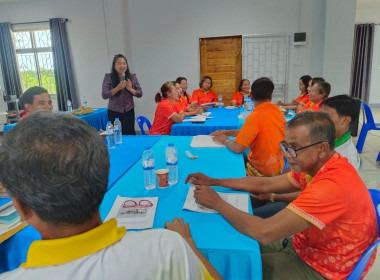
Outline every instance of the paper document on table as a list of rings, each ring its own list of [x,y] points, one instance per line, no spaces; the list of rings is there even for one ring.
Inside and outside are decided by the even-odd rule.
[[[217,148],[221,147],[225,147],[225,145],[218,142],[213,141],[212,136],[208,135],[196,135],[198,136],[194,136],[190,145],[192,147],[217,147]]]
[[[248,204],[249,198],[248,194],[244,193],[225,193],[217,192],[222,199],[241,211],[248,213]],[[217,211],[207,208],[195,202],[194,195],[195,186],[191,185],[189,189],[183,209],[185,209],[196,212],[209,213],[218,213]]]
[[[135,198],[123,197],[117,196],[117,197],[110,211],[105,220],[106,221],[112,218],[116,218],[118,226],[123,226],[127,229],[141,229],[152,228],[154,220],[156,209],[158,201],[158,197],[143,197]]]
[[[208,117],[213,113],[209,112],[204,112],[200,115],[206,116],[204,117]]]
[[[208,118],[208,117],[201,115],[196,115],[187,119],[184,119],[183,122],[205,122],[206,118]]]

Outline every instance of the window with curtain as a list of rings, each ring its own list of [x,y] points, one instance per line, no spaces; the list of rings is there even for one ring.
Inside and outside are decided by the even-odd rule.
[[[54,67],[52,51],[52,47],[50,29],[46,28],[47,29],[34,29],[14,30],[13,33],[14,40],[19,73],[21,78],[23,89],[24,91],[33,86],[40,86],[46,88],[50,94],[56,94],[56,83],[54,75]]]

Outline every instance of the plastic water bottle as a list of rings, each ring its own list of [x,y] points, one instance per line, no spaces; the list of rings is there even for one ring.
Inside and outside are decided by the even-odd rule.
[[[116,144],[121,144],[122,142],[122,130],[121,123],[119,119],[120,118],[115,118],[114,125],[114,131],[116,140]]]
[[[87,101],[86,97],[84,95],[83,100],[83,106],[87,107],[88,102]]]
[[[173,143],[169,143],[167,148],[166,149],[166,157],[167,167],[169,170],[169,177],[168,181],[169,185],[174,185],[178,183],[178,174],[177,155],[177,151]]]
[[[72,110],[72,104],[69,98],[67,101],[67,108],[68,112],[71,112]]]
[[[107,121],[106,130],[107,135],[106,138],[107,142],[107,146],[109,149],[113,149],[116,148],[115,138],[114,129],[112,124],[111,121]]]
[[[248,100],[249,98],[247,93],[246,93],[244,93],[244,101],[243,106],[246,111],[247,109]]]
[[[142,160],[144,179],[144,183],[145,189],[150,190],[154,189],[156,186],[155,162],[154,157],[153,151],[151,151],[149,147],[145,147],[145,149],[142,155]]]
[[[247,107],[247,111],[250,112],[253,110],[253,100],[252,102],[251,98],[248,99]]]
[[[219,93],[218,100],[218,107],[222,107],[223,105],[223,97],[222,93]]]

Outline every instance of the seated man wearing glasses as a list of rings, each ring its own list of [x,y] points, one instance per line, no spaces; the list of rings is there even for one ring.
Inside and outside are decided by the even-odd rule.
[[[31,112],[39,110],[45,110],[52,111],[53,107],[51,99],[47,89],[37,86],[35,86],[30,88],[23,93],[19,99],[19,103],[21,107],[21,108],[25,110],[25,114],[23,115],[21,119],[25,119]]]
[[[102,138],[94,129],[78,118],[69,114],[58,116],[49,112],[43,111],[33,113],[5,135],[0,152],[0,180],[7,190],[21,218],[38,230],[43,239],[31,243],[26,260],[18,269],[0,275],[0,279],[110,279],[208,279],[210,274],[219,279],[219,275],[199,251],[192,240],[188,224],[184,224],[182,219],[174,219],[172,224],[168,222],[164,225],[173,231],[163,229],[134,232],[126,232],[125,227],[118,227],[115,218],[103,223],[98,209],[107,189],[110,163],[108,151]]]
[[[232,179],[213,179],[201,173],[190,174],[185,180],[197,185],[194,195],[197,203],[220,212],[237,230],[257,240],[261,245],[263,279],[346,279],[359,259],[366,250],[377,238],[377,226],[375,210],[368,190],[353,166],[343,157],[334,151],[335,133],[334,124],[325,112],[305,112],[298,115],[288,123],[284,141],[281,142],[290,166],[291,172],[275,177],[248,177]],[[216,185],[249,192],[260,193],[301,191],[300,195],[284,209],[272,217],[264,219],[240,211],[221,199],[215,191],[207,186]],[[313,180],[308,185],[305,179],[305,174],[312,176]],[[373,264],[373,256],[367,269]]]

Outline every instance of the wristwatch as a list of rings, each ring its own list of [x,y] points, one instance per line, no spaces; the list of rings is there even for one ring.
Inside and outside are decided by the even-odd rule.
[[[270,199],[270,202],[275,202],[274,197],[275,197],[275,193],[271,193],[270,197],[269,201]]]

